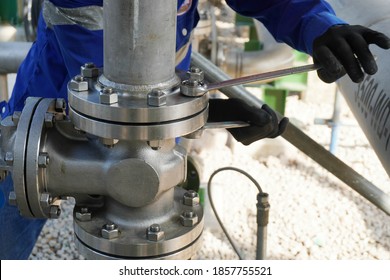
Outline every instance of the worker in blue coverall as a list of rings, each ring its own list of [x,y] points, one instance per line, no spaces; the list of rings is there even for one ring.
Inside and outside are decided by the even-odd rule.
[[[352,26],[335,16],[334,12],[328,3],[322,0],[226,0],[227,4],[237,12],[243,15],[255,18],[262,22],[276,39],[313,56],[315,62],[323,66],[317,73],[324,82],[331,83],[347,73],[355,83],[363,79],[363,72],[374,74],[378,69],[373,57],[368,48],[368,44],[375,44],[382,48],[390,49],[390,39],[385,35],[361,26]],[[80,66],[88,62],[94,62],[99,68],[103,66],[102,0],[46,0],[39,21],[37,40],[19,69],[15,86],[10,101],[0,103],[0,110],[2,118],[22,110],[26,97],[35,96],[51,98],[67,98],[67,82],[80,72]],[[0,200],[0,259],[27,259],[45,222],[41,219],[28,219],[20,216],[17,207],[8,205],[6,198],[13,187],[10,175],[1,183]],[[226,103],[216,103],[217,107],[210,105],[210,115],[216,119],[224,119],[219,114],[236,111],[248,118],[260,118],[260,122],[252,121],[250,127],[229,130],[237,140],[247,145],[259,139],[279,136],[287,124],[285,119],[275,121],[275,115],[269,108],[255,109],[247,105],[237,104],[237,100],[231,100]],[[177,53],[177,68],[183,70],[189,69],[191,50],[190,40],[191,31],[195,28],[199,18],[197,11],[197,0],[178,0],[178,9],[176,47]]]

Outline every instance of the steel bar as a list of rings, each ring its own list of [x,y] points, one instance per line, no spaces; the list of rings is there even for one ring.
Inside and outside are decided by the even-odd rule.
[[[267,81],[277,78],[295,74],[308,72],[311,71],[318,70],[319,66],[315,64],[310,64],[308,65],[294,67],[263,73],[246,76],[212,83],[206,85],[206,90],[215,90],[223,88],[228,87],[247,84],[252,82],[256,82]]]
[[[290,123],[287,128],[282,137],[315,161],[365,198],[387,214],[390,215],[390,196],[385,193],[347,165],[331,153],[294,125]],[[210,82],[217,82],[232,79],[215,65],[199,54],[194,52],[192,55],[192,64],[197,67],[201,68],[204,72],[206,80]],[[221,91],[227,96],[231,98],[238,98],[256,107],[261,107],[264,103],[248,91],[242,86],[223,88]],[[282,116],[278,114],[280,118]]]

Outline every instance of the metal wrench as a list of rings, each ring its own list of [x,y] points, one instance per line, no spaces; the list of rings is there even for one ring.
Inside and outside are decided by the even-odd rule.
[[[219,82],[207,84],[200,80],[191,80],[191,78],[182,82],[181,86],[181,90],[184,95],[193,97],[200,96],[204,94],[208,91],[234,86],[241,85],[253,82],[265,81],[285,76],[301,73],[313,71],[320,69],[320,66],[316,64],[310,64],[308,65],[288,68],[269,72],[251,75]]]

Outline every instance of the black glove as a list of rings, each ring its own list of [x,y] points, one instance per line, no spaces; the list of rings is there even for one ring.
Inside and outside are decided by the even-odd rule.
[[[288,118],[283,117],[280,121],[275,111],[271,109],[268,105],[264,104],[261,109],[251,106],[239,99],[209,99],[209,113],[208,122],[239,121],[245,121],[251,125],[247,127],[237,128],[232,128],[228,130],[236,140],[246,145],[248,145],[258,140],[265,138],[274,138],[282,134],[286,129],[288,122]]]
[[[313,43],[313,56],[314,62],[322,66],[317,72],[320,79],[327,83],[332,83],[347,73],[354,82],[361,82],[364,77],[361,67],[368,74],[372,75],[376,73],[378,69],[374,58],[368,47],[371,44],[375,44],[384,49],[390,49],[390,38],[383,34],[360,25],[337,25],[331,27],[322,35],[316,38]]]

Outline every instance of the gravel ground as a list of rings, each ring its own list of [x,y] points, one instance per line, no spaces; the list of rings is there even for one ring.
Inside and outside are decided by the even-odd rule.
[[[243,169],[254,177],[269,195],[271,207],[268,231],[268,258],[277,260],[294,259],[338,260],[343,259],[367,260],[376,259],[390,259],[390,217],[379,210],[313,161],[282,139],[260,141],[248,147],[232,142],[224,130],[206,134],[200,141],[193,143],[193,154],[203,162],[202,178],[204,186],[212,172],[221,167],[232,166]],[[228,171],[215,177],[213,181],[213,195],[216,205],[225,225],[246,259],[255,259],[256,221],[256,190],[246,178],[236,173]],[[292,95],[287,100],[286,115],[315,140],[328,148],[332,129],[324,125],[313,125],[316,118],[327,119],[332,116],[335,87],[318,81],[315,74],[310,74],[308,90],[304,101]],[[384,191],[390,195],[390,180],[346,105],[343,107],[342,122],[349,125],[342,126],[339,134],[337,154],[341,159]],[[48,221],[29,259],[83,259],[76,250],[73,241],[73,233],[71,215],[73,204],[71,200],[63,203],[63,213],[59,220]],[[205,229],[203,236],[203,246],[193,259],[237,259],[230,245],[215,221],[208,205],[206,205]]]

